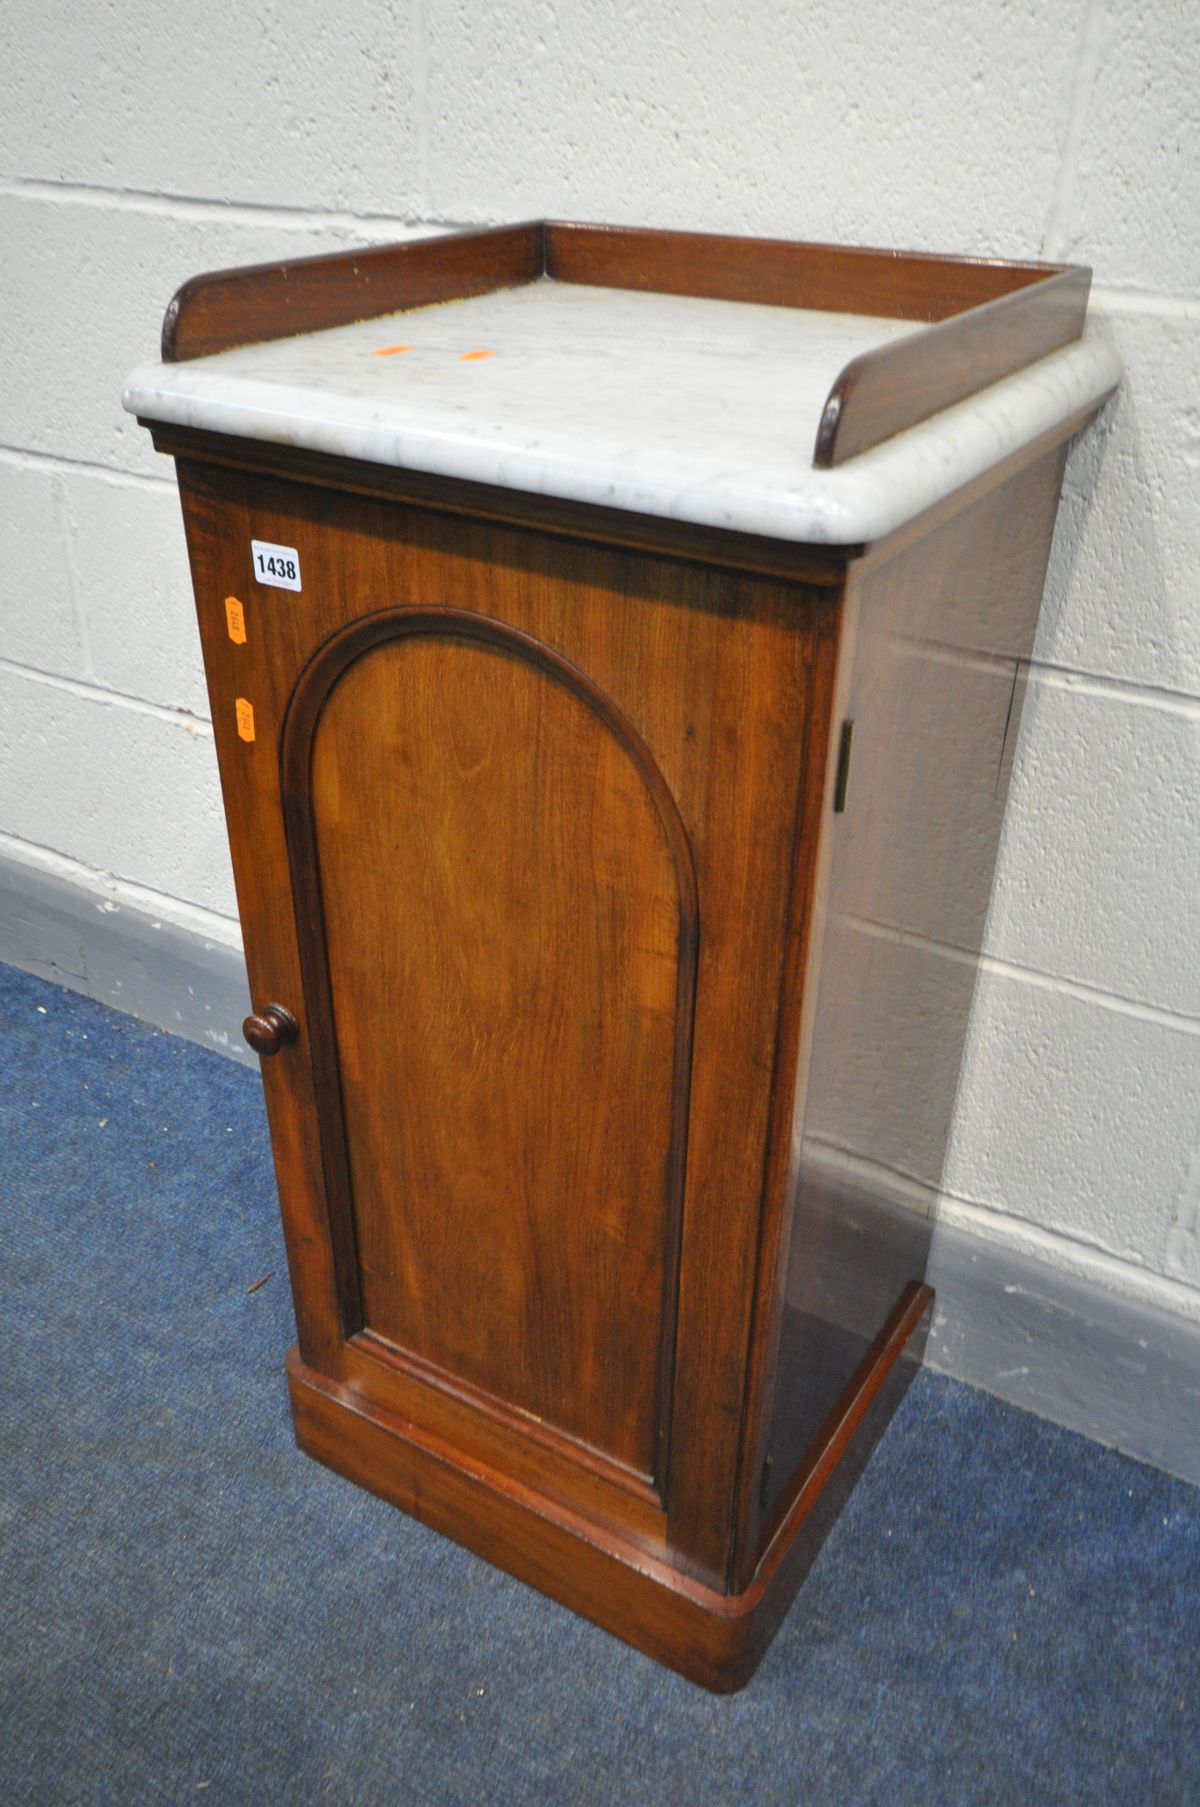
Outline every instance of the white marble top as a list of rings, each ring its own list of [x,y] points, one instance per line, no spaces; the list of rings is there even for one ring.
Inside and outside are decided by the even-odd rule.
[[[830,387],[851,357],[921,328],[915,322],[541,282],[179,363],[145,365],[131,374],[122,397],[127,410],[149,419],[790,541],[854,545],[888,533],[1112,388],[1120,378],[1120,361],[1106,343],[1090,337],[828,472],[810,468],[817,426]]]

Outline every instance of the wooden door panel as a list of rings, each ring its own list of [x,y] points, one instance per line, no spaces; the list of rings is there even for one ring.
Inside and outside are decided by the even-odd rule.
[[[663,1472],[674,1326],[697,931],[692,858],[677,810],[647,749],[611,703],[573,667],[537,640],[467,611],[403,609],[365,618],[322,647],[299,681],[284,733],[285,806],[307,997],[329,1032],[314,1022],[313,1047],[330,1047],[322,1130],[347,1333],[364,1329],[421,1368],[537,1420],[651,1483]]]

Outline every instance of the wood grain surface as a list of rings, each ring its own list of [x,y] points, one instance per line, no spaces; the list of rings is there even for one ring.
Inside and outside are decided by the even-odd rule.
[[[977,708],[978,674],[1018,665],[1034,625],[1069,433],[1081,416],[884,543],[832,552],[742,539],[181,429],[154,429],[178,469],[272,1137],[298,1331],[290,1372],[298,1439],[309,1452],[707,1686],[726,1690],[747,1680],[912,1373],[929,1307],[920,1237],[888,1250],[860,1236],[843,1198],[806,1172],[814,1074],[851,1096],[896,1010],[862,1027],[866,963],[836,963],[830,923],[852,914],[884,922],[900,877],[940,903],[985,905],[1003,803],[993,683]],[[551,224],[501,230],[378,263],[366,284],[352,257],[218,278],[182,292],[172,349],[270,333],[286,295],[292,330],[538,275],[943,321],[851,374],[828,453],[835,458],[1075,330],[1086,298],[1086,272]],[[931,1016],[929,1030],[870,1070],[881,1118],[911,1101],[948,1122],[958,1056]],[[256,581],[251,539],[296,547],[304,588],[285,592]],[[919,717],[924,697],[944,698],[979,758],[960,758],[953,721]],[[855,721],[843,811],[833,812],[837,748]],[[936,668],[929,684],[906,676],[912,648]]]
[[[545,223],[546,273],[555,280],[762,304],[935,322],[1040,281],[1063,266],[808,242],[551,221]]]
[[[614,1516],[720,1586],[729,1562],[728,1527],[711,1508],[714,1487],[731,1498],[737,1477],[741,1398],[784,949],[788,943],[808,719],[832,643],[835,604],[829,588],[789,584],[183,460],[179,466],[254,1002],[279,1001],[301,1022],[301,1039],[264,1066],[306,1363],[539,1478],[540,1486]],[[467,709],[493,737],[486,756],[497,823],[478,832],[499,875],[487,910],[533,914],[534,872],[525,906],[502,866],[504,839],[549,861],[555,895],[570,902],[580,872],[598,911],[615,910],[613,952],[632,997],[606,1001],[614,1020],[595,1046],[607,1062],[635,1023],[648,1052],[634,1056],[632,1096],[607,1065],[604,1103],[580,1101],[555,1132],[554,1168],[605,1185],[603,1160],[626,1188],[636,1176],[649,1226],[632,1225],[633,1199],[558,1197],[555,1209],[584,1221],[562,1227],[563,1250],[584,1257],[598,1221],[610,1212],[650,1293],[621,1307],[636,1331],[628,1361],[645,1373],[650,1332],[664,1299],[676,1298],[668,1422],[685,1425],[651,1490],[643,1440],[631,1474],[626,1463],[650,1418],[645,1400],[602,1408],[584,1377],[549,1422],[524,1401],[549,1401],[562,1370],[498,1386],[478,1343],[464,1372],[435,1371],[438,1343],[419,1372],[352,1330],[371,1325],[346,1278],[357,1273],[354,1202],[344,1205],[343,1059],[358,1054],[328,1032],[306,942],[323,946],[329,972],[364,1007],[372,953],[384,970],[387,1007],[367,1035],[372,1066],[419,1057],[387,1050],[405,1031],[405,1002],[387,964],[398,959],[380,863],[421,832],[418,814],[403,822],[401,671],[377,651],[377,723],[331,717],[351,755],[357,827],[339,837],[331,807],[324,808],[336,874],[333,935],[325,935],[303,882],[293,907],[297,839],[288,840],[280,739],[301,674],[337,634],[388,611],[449,609],[481,615],[566,660],[645,749],[640,781],[591,699],[517,661],[504,682],[453,654]],[[692,854],[698,919],[691,1080],[685,1087],[668,1057],[664,948],[686,972],[687,864],[658,826],[677,816]],[[673,1111],[687,1094],[679,1284],[667,1273],[661,1183]],[[297,547],[305,584],[298,595],[256,585],[249,551],[252,537]],[[453,774],[469,719],[418,757],[447,763],[434,813],[468,806]],[[597,1110],[647,1144],[637,1155],[569,1147],[573,1130],[594,1136]],[[597,1000],[606,982],[593,945],[593,972],[582,989],[569,947],[551,948],[572,1004]],[[554,1282],[591,1312],[609,1283],[576,1270]],[[531,766],[526,744],[538,711],[552,710],[557,732]],[[341,759],[323,759],[318,728],[313,774],[329,806]],[[436,1007],[441,955],[417,982],[423,1021]],[[474,1130],[493,1151],[527,1133],[516,1121]],[[231,593],[244,602],[245,644],[231,641],[224,602]],[[256,741],[237,735],[236,697],[254,702]],[[401,1286],[383,1323],[382,1343],[400,1337]],[[416,1157],[395,1121],[397,1171]],[[546,1025],[524,1029],[526,1049],[545,1050]],[[469,861],[466,819],[445,831]],[[288,797],[303,795],[302,771],[287,762]],[[618,912],[614,884],[622,874],[633,903]],[[673,803],[652,802],[654,770]],[[602,776],[608,806],[587,800]],[[387,1230],[371,1259],[387,1262]],[[435,707],[428,683],[412,694]],[[690,1014],[674,998],[672,1024]]]
[[[941,322],[927,331],[884,345],[851,361],[838,376],[823,409],[813,455],[813,466],[830,469],[1076,340],[1083,330],[1091,279],[1090,269],[1073,266]]]
[[[183,283],[169,303],[163,321],[161,351],[164,362],[195,359],[243,344],[289,337],[409,308],[461,298],[534,280],[543,273],[542,225],[533,223],[470,231],[285,261],[202,273]]]
[[[338,1071],[347,1169],[337,1188],[352,1208],[361,1324],[401,1353],[581,1441],[654,1484],[666,1446],[695,978],[697,899],[689,845],[672,799],[643,742],[586,678],[540,643],[479,615],[446,609],[372,615],[325,647],[297,684],[284,739],[285,795],[309,1006]]]

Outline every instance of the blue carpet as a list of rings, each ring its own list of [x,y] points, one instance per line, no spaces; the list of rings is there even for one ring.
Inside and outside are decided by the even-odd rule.
[[[4,1160],[0,1528],[0,1803],[51,1803],[457,1804],[782,1803],[1152,1803],[1200,1801],[1200,1492],[937,1376],[919,1378],[749,1690],[729,1700],[708,1696],[298,1455],[291,1440],[281,1363],[293,1333],[258,1078],[243,1068],[30,977],[0,967],[0,1122]]]

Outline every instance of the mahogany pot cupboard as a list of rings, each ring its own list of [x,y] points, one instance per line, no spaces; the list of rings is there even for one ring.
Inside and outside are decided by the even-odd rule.
[[[244,1031],[262,1064],[298,1329],[287,1366],[298,1440],[305,1451],[710,1689],[745,1684],[916,1367],[929,1314],[927,1213],[901,1196],[909,1167],[936,1189],[974,977],[970,961],[935,962],[929,948],[978,948],[1067,447],[1117,381],[1098,353],[1077,384],[1090,273],[1073,268],[537,223],[195,278],[169,305],[160,364],[126,396],[178,471],[254,1005]],[[803,404],[807,333],[823,345],[816,404]],[[790,442],[795,476],[770,476],[775,433]],[[992,421],[990,450],[953,460]]]

